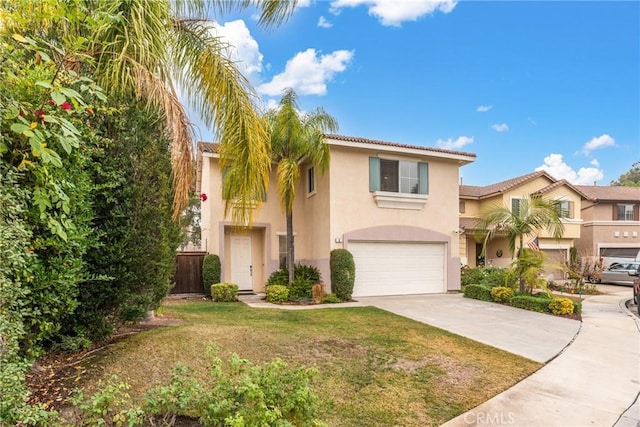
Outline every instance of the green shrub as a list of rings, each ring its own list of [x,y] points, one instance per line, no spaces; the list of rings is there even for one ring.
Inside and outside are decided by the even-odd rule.
[[[466,286],[465,285],[464,296],[465,297],[485,301],[493,301],[490,286],[475,284],[470,284]]]
[[[549,303],[551,299],[546,296],[517,295],[516,295],[509,302],[511,306],[537,312],[546,313],[550,313]]]
[[[466,266],[461,269],[461,284],[463,287],[470,284],[479,284],[491,286],[491,287],[498,286],[514,288],[517,283],[517,275],[510,269],[495,267],[475,267],[473,268]]]
[[[328,294],[323,297],[321,302],[324,304],[327,303],[338,303],[343,302],[334,294]]]
[[[491,289],[491,296],[493,300],[497,302],[504,303],[508,302],[514,295],[513,289],[509,287],[500,286],[496,286]]]
[[[217,302],[233,302],[237,301],[238,288],[238,284],[228,283],[218,283],[211,286],[211,292],[213,300]]]
[[[336,296],[343,301],[347,301],[351,300],[355,281],[355,263],[352,255],[347,249],[335,249],[330,252],[330,265],[331,287]]]
[[[288,285],[288,268],[281,268],[272,272],[267,281],[266,286],[275,285],[281,285],[285,286]]]
[[[266,300],[269,302],[281,302],[289,300],[289,288],[284,285],[266,285]]]
[[[211,285],[215,284],[220,283],[221,279],[221,264],[219,256],[215,254],[209,254],[204,257],[202,267],[202,272],[203,288],[207,297],[211,297]]]
[[[100,383],[97,391],[91,396],[76,395],[73,402],[74,425],[132,426],[151,425],[174,425],[177,417],[187,417],[198,420],[201,425],[216,426],[294,426],[321,426],[326,425],[316,418],[319,410],[319,400],[310,385],[318,372],[313,368],[291,368],[281,359],[256,365],[233,354],[228,362],[224,362],[210,350],[206,349],[212,365],[207,377],[196,376],[187,367],[180,365],[175,366],[168,384],[154,387],[144,395],[141,402],[129,396],[130,385],[113,377],[108,383]]]
[[[306,299],[311,299],[312,295],[312,288],[315,283],[305,278],[301,277],[296,277],[293,282],[289,288],[289,297],[291,300]]]
[[[560,297],[556,297],[558,298],[553,298],[549,304],[549,308],[553,314],[558,315],[566,315],[574,313],[574,304],[572,300],[568,298]]]
[[[294,279],[299,278],[307,280],[311,282],[311,285],[321,282],[321,276],[317,267],[308,265],[296,264],[294,270]],[[269,277],[266,285],[288,285],[288,268],[283,268],[274,271]]]
[[[574,305],[574,314],[581,315],[582,309],[582,302],[580,301],[573,301]]]

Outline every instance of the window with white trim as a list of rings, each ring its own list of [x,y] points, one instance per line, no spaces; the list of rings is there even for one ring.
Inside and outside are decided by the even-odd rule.
[[[570,219],[574,217],[573,212],[573,208],[574,204],[572,201],[566,200],[559,200],[558,203],[559,217],[564,218]]]

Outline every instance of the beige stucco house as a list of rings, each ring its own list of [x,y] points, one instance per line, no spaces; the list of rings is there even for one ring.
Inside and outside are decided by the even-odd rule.
[[[332,249],[345,248],[353,254],[356,265],[354,296],[363,296],[438,293],[460,289],[460,249],[458,209],[459,203],[459,168],[475,160],[475,154],[420,146],[415,146],[337,135],[326,135],[332,157],[328,169],[323,175],[307,164],[301,164],[301,178],[296,194],[293,216],[296,262],[318,266],[325,284],[330,285],[329,256]],[[286,254],[285,231],[285,218],[281,209],[273,175],[265,199],[250,228],[237,228],[224,213],[221,192],[221,174],[216,144],[200,143],[198,153],[198,190],[208,196],[201,206],[202,250],[220,255],[222,263],[222,280],[238,283],[240,290],[262,292],[270,274],[284,264]]]
[[[640,260],[640,188],[636,187],[608,186],[597,186],[575,186],[588,197],[582,204],[582,216],[583,222],[580,239],[577,243],[577,247],[580,253],[588,257],[601,257],[606,265],[614,261]]]
[[[565,180],[557,180],[543,170],[486,186],[460,185],[459,209],[461,234],[460,239],[460,256],[462,263],[470,266],[487,265],[506,267],[515,260],[515,255],[510,252],[506,238],[495,238],[487,244],[485,256],[481,257],[482,247],[482,240],[478,241],[477,233],[474,229],[482,210],[494,204],[499,204],[515,209],[520,200],[530,195],[539,194],[546,198],[560,200],[563,215],[564,233],[562,239],[556,240],[544,229],[530,236],[525,236],[524,244],[536,244],[545,255],[545,272],[557,278],[565,278],[558,266],[569,260],[569,249],[576,244],[581,235],[583,220],[581,214],[582,201],[588,198],[582,191]]]

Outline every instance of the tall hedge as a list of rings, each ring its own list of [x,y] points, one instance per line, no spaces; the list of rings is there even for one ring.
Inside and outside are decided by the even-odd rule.
[[[347,249],[336,249],[331,251],[330,256],[330,265],[331,287],[334,294],[343,301],[347,301],[351,300],[355,281],[355,263],[352,255]]]
[[[211,297],[211,287],[213,284],[217,284],[221,282],[221,264],[219,256],[215,254],[209,254],[204,257],[203,261],[202,270],[202,274],[203,286],[204,292],[207,297]]]
[[[93,123],[96,131],[87,150],[93,162],[87,166],[91,171],[94,217],[91,223],[95,244],[88,249],[85,258],[88,269],[87,278],[80,284],[77,309],[65,321],[65,334],[94,340],[103,338],[122,322],[140,320],[150,310],[157,308],[172,286],[171,279],[175,270],[176,251],[181,239],[179,226],[172,218],[172,189],[169,144],[158,116],[152,112],[147,112],[130,100],[113,103],[124,107],[99,110]]]

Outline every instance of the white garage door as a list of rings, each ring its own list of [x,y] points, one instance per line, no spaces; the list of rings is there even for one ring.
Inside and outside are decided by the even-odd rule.
[[[445,292],[445,255],[444,244],[392,242],[349,242],[348,249],[353,255],[356,268],[356,275],[353,296],[409,295],[414,294],[437,293]]]

